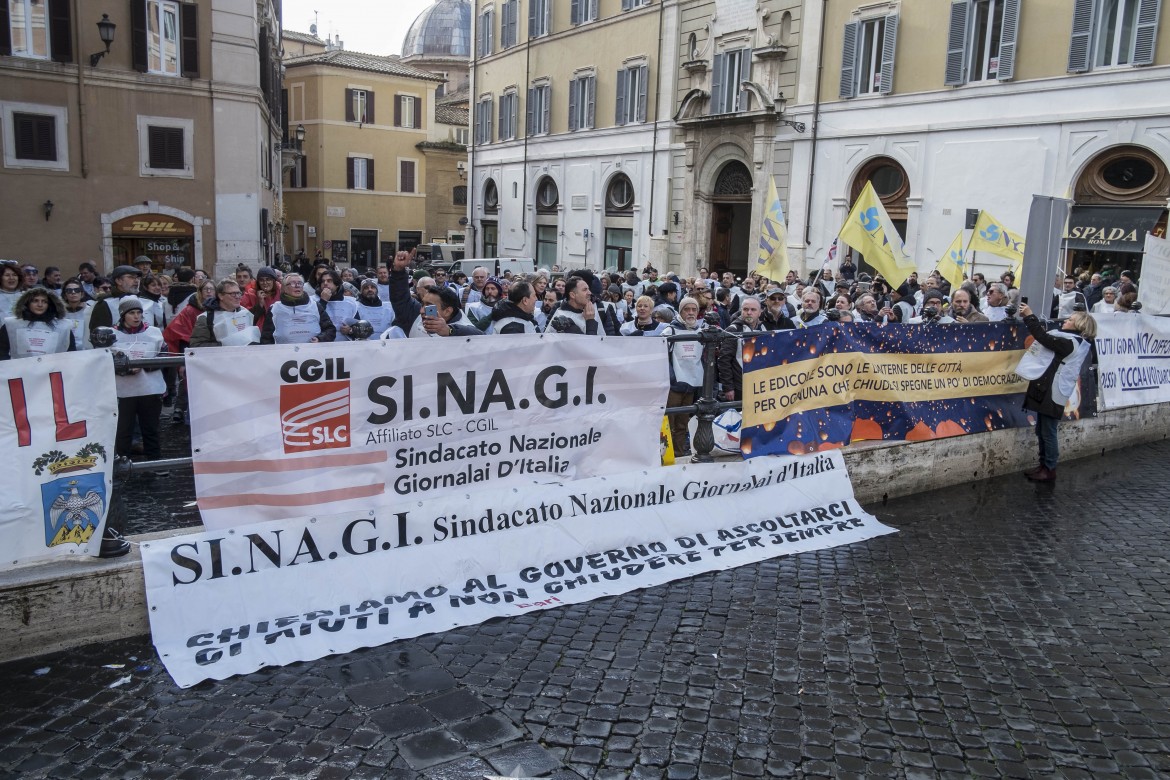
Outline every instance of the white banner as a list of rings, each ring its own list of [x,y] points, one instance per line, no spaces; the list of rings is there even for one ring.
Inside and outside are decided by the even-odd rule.
[[[552,334],[496,337],[418,339],[192,350],[187,358],[196,495],[206,527],[221,528],[304,514],[367,510],[390,498],[416,498],[444,489],[465,493],[491,486],[555,482],[660,464],[659,433],[669,384],[665,342],[661,339],[597,338]]]
[[[1170,240],[1146,234],[1140,286],[1138,292],[1138,300],[1142,302],[1142,313],[1149,315],[1170,315]]]
[[[0,450],[6,455],[5,467],[0,472],[0,539],[4,541],[0,569],[47,558],[81,554],[98,555],[111,493],[117,408],[113,363],[109,350],[92,350],[0,361]]]
[[[838,546],[895,532],[861,509],[854,496],[840,451],[813,456],[772,458],[629,473],[522,490],[496,488],[467,497],[460,491],[444,491],[439,498],[382,503],[372,512],[273,522],[146,543],[142,550],[153,640],[162,660],[179,686],[372,646],[501,617],[590,600],[783,555]]]
[[[1145,314],[1119,313],[1094,315],[1098,328],[1096,347],[1098,358],[1098,381],[1103,407],[1109,409],[1170,401],[1170,320]]]

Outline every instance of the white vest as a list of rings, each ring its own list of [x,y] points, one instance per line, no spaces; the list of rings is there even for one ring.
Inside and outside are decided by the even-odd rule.
[[[586,325],[587,324],[583,313],[574,311],[564,306],[558,308],[550,323],[550,327],[558,319],[563,318],[567,319],[574,323],[579,329],[581,334],[587,334]],[[604,336],[605,332],[603,324],[600,319],[600,309],[595,309],[595,316],[594,318],[597,322],[597,336]],[[549,329],[555,332],[555,328],[551,327]]]
[[[335,341],[351,341],[350,337],[342,334],[340,328],[342,324],[348,324],[356,318],[358,306],[354,299],[344,297],[326,302],[325,307],[327,314],[337,330]]]
[[[637,332],[637,321],[634,319],[623,324],[620,329],[620,335],[627,336],[632,335]],[[642,331],[642,335],[646,335],[653,336],[662,335],[668,326],[667,323],[657,322],[654,329],[649,331]]]
[[[273,304],[269,313],[273,320],[275,344],[293,343],[307,343],[320,333],[320,314],[315,302],[310,299],[309,303],[289,306],[278,300]]]
[[[240,346],[259,342],[260,338],[259,330],[253,323],[253,314],[249,311],[240,306],[235,312],[215,311],[212,330],[213,338],[224,346]],[[212,317],[209,311],[199,316]]]
[[[535,322],[517,317],[507,317],[490,324],[486,331],[489,334],[500,334],[500,330],[512,323],[520,323],[523,327],[523,333],[534,333],[538,332]],[[512,334],[502,334],[506,336]]]
[[[1054,379],[1051,392],[1054,402],[1063,406],[1068,400],[1076,386],[1081,367],[1090,350],[1089,341],[1078,335],[1058,330],[1049,332],[1050,335],[1075,341],[1075,349],[1063,359]],[[1051,365],[1057,354],[1035,339],[1022,358],[1015,371],[1018,375],[1029,380],[1039,379]]]
[[[8,292],[0,291],[0,318],[7,318],[12,316],[12,312],[16,303],[22,294],[20,290],[12,292]]]
[[[386,302],[378,307],[368,306],[357,301],[357,316],[371,324],[373,328],[373,334],[369,337],[370,341],[379,339],[393,323],[394,315],[392,308]]]
[[[56,320],[51,324],[39,321],[33,322],[9,317],[3,324],[8,333],[10,355],[13,359],[66,352],[69,346],[70,322],[63,320]]]
[[[678,341],[670,344],[669,350],[675,381],[687,384],[697,388],[703,385],[703,345],[698,341]],[[665,327],[664,335],[672,335],[690,333],[694,332],[672,326]]]
[[[134,334],[128,334],[116,329],[116,343],[112,350],[122,352],[132,359],[156,357],[164,347],[162,332],[157,327],[149,327],[144,331]],[[148,371],[142,370],[135,374],[115,377],[118,398],[125,398],[152,395],[160,395],[166,392],[166,383],[161,371]]]
[[[420,314],[412,325],[409,332],[408,337],[418,338],[419,337],[439,337],[438,334],[428,333],[424,328],[422,322],[422,315]],[[475,326],[467,317],[465,312],[461,311],[459,317],[453,322],[449,324],[454,325],[456,324],[474,328]],[[396,336],[390,336],[391,339]]]
[[[69,325],[74,337],[75,349],[80,350],[92,348],[89,338],[88,322],[90,317],[93,305],[93,301],[87,301],[82,308],[75,312],[65,311],[65,320]]]

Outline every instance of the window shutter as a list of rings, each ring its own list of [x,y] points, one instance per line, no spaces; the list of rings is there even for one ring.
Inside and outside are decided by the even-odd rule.
[[[146,12],[146,0],[130,0],[132,66],[134,70],[143,73],[148,72],[148,54]]]
[[[485,45],[485,55],[491,55],[494,49],[494,14],[492,10],[488,9],[485,15],[485,35],[484,39]]]
[[[485,143],[490,143],[492,136],[492,123],[493,119],[492,114],[492,102],[490,98],[486,103],[485,108],[485,120],[486,124]]]
[[[723,97],[724,87],[723,83],[726,58],[726,54],[716,54],[713,59],[710,113],[715,114],[723,113]]]
[[[599,0],[588,0],[589,4],[589,10],[587,18],[589,20],[596,20],[599,16],[599,12],[598,8],[599,4]]]
[[[299,187],[303,188],[307,187],[307,157],[303,154],[297,159]]]
[[[393,103],[394,109],[393,123],[395,127],[402,127],[402,108],[403,96],[395,94]]]
[[[746,48],[740,52],[740,60],[739,79],[740,83],[751,80],[752,62],[752,49]],[[740,85],[735,85],[738,90],[737,101],[737,111],[749,111],[750,93],[745,89],[738,89]]]
[[[188,78],[198,78],[200,74],[199,65],[198,14],[198,5],[186,3],[180,5],[180,13],[181,75]]]
[[[11,36],[11,28],[9,4],[5,1],[0,4],[0,56],[10,56],[12,53]]]
[[[373,158],[368,158],[365,160],[366,170],[366,190],[375,190],[375,162]]]
[[[550,119],[551,109],[551,87],[547,86],[541,88],[543,100],[542,104],[543,114],[541,129],[543,133],[551,133],[551,123]]]
[[[148,126],[148,142],[149,168],[180,170],[185,167],[184,150],[184,131],[180,128]]]
[[[633,6],[633,0],[622,0],[622,11],[630,10]]]
[[[970,0],[952,0],[947,45],[944,80],[944,84],[948,86],[957,86],[965,83],[965,59],[967,48]]]
[[[15,158],[26,160],[54,161],[58,160],[56,138],[56,125],[53,116],[17,113],[13,112],[13,121]]]
[[[528,38],[532,38],[537,36],[539,31],[538,24],[538,5],[537,0],[530,0],[529,7]]]
[[[1014,79],[1014,66],[1016,55],[1019,19],[1019,0],[1004,0],[1004,7],[1000,43],[1000,50],[997,74],[997,79],[1001,81]]]
[[[580,24],[582,20],[581,16],[583,0],[571,0],[570,11],[570,20],[572,25],[576,25]]]
[[[345,102],[345,117],[347,122],[355,122],[354,105],[354,90],[346,88],[344,100]]]
[[[1075,0],[1067,72],[1084,72],[1090,69],[1091,44],[1094,16],[1094,0]]]
[[[575,131],[579,128],[578,121],[578,96],[581,89],[582,79],[575,79],[570,83],[569,110],[569,131]]]
[[[535,132],[534,119],[535,92],[536,88],[529,88],[527,93],[526,110],[526,135],[532,136]]]
[[[417,130],[422,128],[422,116],[421,114],[423,97],[416,97],[413,103],[413,112],[414,126]]]
[[[402,184],[402,191],[409,193],[415,192],[415,164],[411,161],[402,161],[402,168],[401,172]]]
[[[265,96],[269,95],[271,87],[270,79],[271,75],[269,60],[268,31],[266,27],[260,27],[258,44],[259,56],[259,78],[261,91]]]
[[[475,45],[476,56],[484,56],[483,45],[483,34],[484,32],[483,17],[482,13],[479,18],[475,33],[476,36]]]
[[[499,108],[499,124],[501,141],[509,137],[506,113],[509,101],[508,95],[502,95]]]
[[[1142,0],[1138,11],[1134,47],[1134,52],[1131,64],[1135,66],[1150,65],[1154,63],[1154,58],[1161,0]]]
[[[596,81],[595,77],[589,77],[586,82],[587,94],[587,102],[586,125],[589,129],[593,129],[595,125],[595,97]]]
[[[885,26],[883,38],[881,74],[880,87],[880,94],[889,94],[892,90],[893,86],[898,20],[898,14],[891,14],[885,17]]]
[[[375,124],[375,93],[372,91],[366,91],[366,109],[365,124]]]
[[[625,106],[627,89],[631,71],[627,69],[619,69],[618,74],[616,88],[616,93],[615,124],[620,126],[627,124]]]
[[[856,68],[857,64],[857,41],[860,30],[860,22],[853,21],[845,25],[844,30],[839,94],[840,98],[847,99],[855,97],[857,86]]]
[[[647,116],[648,71],[648,66],[645,65],[638,68],[638,82],[639,90],[636,117],[636,121],[640,123],[646,122]]]
[[[347,164],[346,168],[347,172],[347,188],[351,190],[355,189],[355,163],[354,158],[350,157],[346,160]]]
[[[510,45],[515,46],[518,41],[518,13],[519,5],[518,0],[512,0],[510,7],[509,30],[509,35]]]
[[[72,25],[69,0],[49,0],[47,7],[49,19],[49,32],[51,59],[56,62],[65,63],[73,63]]]

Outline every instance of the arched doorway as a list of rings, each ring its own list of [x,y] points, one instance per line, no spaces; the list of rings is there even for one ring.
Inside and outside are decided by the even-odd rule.
[[[480,257],[491,258],[498,256],[498,229],[499,195],[497,186],[493,178],[488,178],[484,185],[482,200],[484,217],[481,221],[481,239],[482,243]]]
[[[535,201],[536,219],[536,262],[538,267],[551,268],[558,264],[559,248],[559,218],[561,206],[558,186],[552,177],[544,176],[537,182]]]
[[[1134,145],[1124,145],[1105,150],[1094,157],[1080,174],[1074,188],[1075,204],[1070,215],[1066,244],[1066,271],[1107,272],[1114,280],[1121,270],[1131,270],[1140,275],[1146,233],[1151,232],[1160,237],[1165,237],[1167,225],[1166,203],[1170,196],[1170,173],[1165,162],[1149,149]]]
[[[877,157],[867,162],[858,172],[853,181],[850,192],[850,207],[856,201],[867,182],[871,182],[882,204],[899,235],[905,241],[907,232],[908,206],[910,191],[909,178],[902,166],[891,158],[885,157]],[[876,273],[875,269],[864,263],[864,256],[856,250],[851,250],[859,273],[863,270],[872,275]]]
[[[713,271],[729,270],[741,276],[746,274],[751,227],[752,197],[753,178],[746,165],[739,161],[733,160],[725,164],[717,175],[712,198],[712,218],[710,235],[709,268]]]
[[[635,198],[633,184],[625,174],[619,172],[607,183],[605,204],[604,269],[624,272],[633,268],[633,207]]]

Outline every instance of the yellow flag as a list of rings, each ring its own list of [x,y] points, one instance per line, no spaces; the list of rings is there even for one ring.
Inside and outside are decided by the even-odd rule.
[[[765,202],[758,249],[756,271],[759,275],[774,281],[784,280],[790,268],[786,245],[787,235],[782,208],[773,176],[768,176],[768,194]]]
[[[867,263],[874,267],[892,287],[897,287],[913,272],[917,270],[914,261],[907,256],[902,240],[876,194],[871,183],[867,182],[839,234],[840,239],[862,253]]]
[[[1010,231],[986,211],[981,210],[967,250],[982,251],[1016,261],[1016,273],[1018,278],[1024,255],[1024,238]]]
[[[957,289],[962,283],[967,272],[967,264],[963,247],[963,233],[961,229],[937,264],[937,268],[944,278],[949,281],[953,289]]]

